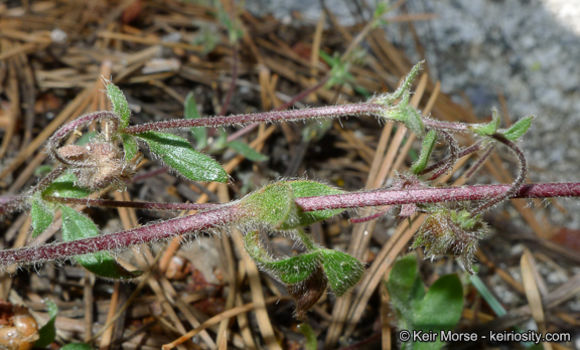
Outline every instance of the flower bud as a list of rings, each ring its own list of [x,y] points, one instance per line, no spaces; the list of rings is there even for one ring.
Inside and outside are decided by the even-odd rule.
[[[439,208],[429,215],[421,227],[416,236],[412,249],[424,247],[426,257],[433,259],[442,256],[452,256],[458,259],[463,266],[469,273],[473,273],[472,267],[472,263],[474,255],[477,250],[477,245],[479,240],[485,237],[488,230],[487,225],[481,219],[480,215],[474,216],[466,210],[458,210],[443,208]]]

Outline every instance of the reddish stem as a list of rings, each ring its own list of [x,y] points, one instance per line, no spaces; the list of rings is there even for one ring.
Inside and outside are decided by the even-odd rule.
[[[274,109],[276,111],[283,110],[291,106],[300,101],[310,94],[316,91],[326,84],[329,79],[330,75],[328,75],[316,84],[293,97],[290,101]],[[235,132],[228,136],[227,141],[228,143],[248,133],[258,126],[260,123],[254,123],[247,126]]]
[[[354,115],[376,115],[386,107],[376,104],[360,103],[358,104],[350,104],[312,108],[297,110],[275,111],[260,113],[232,115],[228,116],[218,116],[195,119],[177,119],[141,124],[128,127],[122,131],[128,134],[137,134],[150,131],[191,127],[214,127],[239,124],[241,125],[258,122],[292,121],[321,118],[333,118]]]
[[[248,215],[236,205],[225,205],[220,208],[145,226],[122,232],[103,235],[96,237],[35,247],[30,247],[0,251],[0,266],[15,264],[27,264],[63,258],[106,250],[110,251],[124,248],[137,244],[157,241],[184,234],[222,226],[235,223]],[[312,197],[295,198],[296,203],[304,212],[328,209],[340,209],[373,206],[396,205],[414,203],[431,203],[451,201],[459,201],[482,200],[499,196],[513,188],[513,185],[485,185],[443,188],[431,188],[407,190],[384,190]],[[510,197],[517,198],[574,197],[580,197],[580,183],[551,183],[523,185]]]
[[[328,209],[356,208],[370,206],[392,205],[447,202],[483,200],[498,196],[512,188],[511,184],[505,185],[479,185],[459,187],[412,189],[402,190],[383,190],[322,196],[296,198],[295,203],[305,212]],[[535,198],[558,197],[580,197],[580,182],[575,183],[549,183],[524,185],[510,197],[514,198]]]
[[[214,209],[221,204],[207,203],[198,204],[196,203],[169,203],[147,202],[124,201],[97,199],[79,198],[61,197],[47,196],[43,198],[48,201],[61,203],[85,205],[91,207],[113,207],[115,208],[120,207],[135,208],[149,210],[201,210]]]
[[[211,210],[192,215],[177,218],[121,232],[101,235],[100,236],[67,242],[50,244],[36,247],[30,247],[0,251],[0,266],[16,264],[26,264],[66,258],[73,256],[102,251],[112,251],[128,247],[133,245],[157,241],[188,233],[196,232],[225,225],[237,221],[240,217],[240,212],[236,206],[225,206],[214,210]]]

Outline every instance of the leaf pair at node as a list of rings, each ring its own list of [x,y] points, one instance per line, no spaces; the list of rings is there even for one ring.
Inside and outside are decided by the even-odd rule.
[[[343,252],[321,248],[315,244],[301,229],[315,222],[327,219],[341,213],[343,209],[325,210],[303,212],[295,203],[295,198],[337,194],[344,192],[318,182],[303,180],[293,180],[274,183],[246,196],[240,201],[239,206],[245,213],[246,225],[266,226],[269,231],[288,231],[293,238],[306,249],[305,253],[292,257],[280,259],[274,259],[261,245],[256,231],[252,231],[245,236],[245,244],[247,252],[258,265],[277,279],[286,284],[291,295],[296,299],[297,307],[297,314],[300,318],[322,295],[328,285],[333,292],[340,296],[359,281],[363,272],[363,266],[357,259]]]
[[[245,236],[245,246],[248,253],[261,269],[266,271],[286,285],[290,293],[296,301],[296,311],[299,318],[303,317],[306,311],[314,305],[323,294],[328,285],[337,296],[342,295],[359,281],[364,271],[364,267],[357,259],[343,252],[322,248],[307,242],[307,252],[290,258],[276,259],[272,258],[260,243],[257,231],[252,231]],[[302,243],[311,240],[302,233],[299,239]]]

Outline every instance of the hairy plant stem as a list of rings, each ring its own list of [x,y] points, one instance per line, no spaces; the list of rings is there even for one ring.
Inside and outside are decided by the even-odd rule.
[[[200,204],[194,203],[169,203],[147,202],[124,201],[99,199],[79,198],[45,196],[44,199],[50,202],[85,205],[89,207],[111,207],[115,208],[122,207],[150,210],[201,210],[214,209],[221,204],[207,203]]]
[[[518,174],[514,180],[510,189],[500,194],[488,201],[482,204],[473,210],[471,214],[476,215],[484,212],[497,204],[510,197],[520,189],[526,178],[528,169],[527,166],[527,161],[523,152],[515,143],[509,140],[503,134],[493,134],[491,137],[503,144],[513,153],[515,154],[518,160],[519,164]]]
[[[124,248],[137,244],[157,241],[184,234],[235,224],[250,215],[241,208],[235,202],[195,214],[116,233],[107,234],[96,237],[35,247],[30,247],[0,251],[0,267],[15,264],[28,264],[74,256],[106,250],[110,251]],[[296,204],[305,212],[327,209],[356,208],[371,206],[398,205],[413,203],[432,203],[454,201],[484,200],[497,197],[508,192],[511,198],[580,197],[580,183],[544,183],[540,184],[524,185],[515,190],[513,185],[487,185],[441,188],[430,188],[406,190],[383,190],[311,197],[295,198]]]
[[[295,198],[296,204],[305,212],[328,209],[336,209],[357,208],[371,206],[393,205],[448,202],[483,200],[500,195],[511,189],[512,185],[478,185],[458,187],[427,188],[419,189],[393,190],[389,189],[332,195]],[[536,198],[559,197],[580,197],[580,183],[544,183],[524,185],[509,197],[514,198]]]
[[[470,179],[476,172],[480,170],[487,159],[488,159],[495,147],[493,144],[489,144],[491,145],[487,146],[484,152],[472,167],[465,173],[465,177],[466,179]]]
[[[458,158],[459,151],[459,147],[456,141],[451,134],[446,131],[440,130],[439,133],[442,134],[447,143],[449,147],[450,152],[450,156],[448,157],[448,161],[445,163],[438,169],[432,175],[428,180],[431,181],[437,178],[445,173],[450,169],[451,169],[456,162]]]
[[[63,259],[73,256],[102,251],[113,251],[138,244],[158,241],[179,235],[227,225],[240,219],[241,214],[237,207],[232,205],[225,205],[219,208],[202,212],[192,215],[177,218],[116,233],[102,235],[95,237],[60,243],[50,244],[40,246],[0,251],[0,266],[16,264],[27,264],[59,259]]]
[[[278,111],[283,110],[291,106],[307,97],[307,96],[323,87],[330,78],[330,75],[328,75],[317,83],[311,87],[305,90],[291,98],[291,100],[278,107],[273,110]],[[260,124],[256,122],[241,129],[235,132],[228,136],[227,141],[228,143],[250,132],[254,129]]]
[[[435,163],[429,166],[420,172],[419,175],[423,175],[435,170],[443,166],[451,161],[452,156],[448,156],[442,160]],[[457,158],[460,158],[475,152],[479,151],[481,148],[481,141],[474,144],[464,148],[460,150],[457,154]]]
[[[127,134],[138,134],[150,131],[157,131],[167,129],[171,129],[195,127],[213,127],[239,125],[243,125],[260,122],[285,122],[323,118],[336,118],[356,115],[375,116],[382,116],[384,111],[390,107],[383,104],[367,103],[358,103],[310,108],[297,110],[273,111],[258,113],[243,114],[224,116],[217,116],[195,119],[175,119],[136,125],[125,128],[123,132]],[[453,132],[469,132],[468,124],[452,122],[439,121],[427,118],[423,118],[423,122],[426,127],[438,130],[445,130]]]
[[[296,110],[274,111],[259,113],[231,115],[227,116],[218,116],[195,119],[177,119],[148,123],[127,127],[123,132],[129,134],[137,134],[149,131],[193,127],[213,127],[237,125],[243,125],[258,122],[267,122],[294,121],[321,118],[331,118],[348,116],[353,115],[378,115],[380,110],[384,109],[383,105],[364,103],[357,104],[349,104],[333,106],[328,106]]]

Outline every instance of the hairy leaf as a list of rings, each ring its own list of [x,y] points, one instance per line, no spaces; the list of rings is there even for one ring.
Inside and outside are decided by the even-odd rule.
[[[248,218],[255,221],[275,228],[279,227],[287,221],[295,209],[294,197],[291,186],[286,182],[278,182],[266,186],[248,195],[242,199],[240,206],[248,212]]]
[[[272,259],[260,244],[257,233],[255,231],[245,235],[245,244],[246,250],[252,259],[263,269],[269,272],[281,281],[287,284],[295,284],[305,280],[316,271],[320,264],[319,252],[317,251],[288,258],[277,260]]]
[[[115,85],[109,82],[106,86],[107,95],[112,104],[113,112],[117,114],[120,118],[120,129],[126,128],[129,124],[130,116],[130,112],[129,105],[122,91]]]
[[[139,275],[139,272],[130,272],[126,270],[115,261],[108,252],[98,252],[95,253],[76,256],[75,260],[88,270],[102,277],[116,279],[133,278]],[[69,242],[84,238],[94,237],[99,234],[98,226],[88,217],[67,206],[61,205],[60,207],[63,221],[62,226],[62,232],[63,240]]]
[[[152,152],[159,156],[165,163],[187,178],[193,181],[206,181],[227,182],[227,174],[220,164],[210,157],[195,150],[186,139],[173,134],[156,132],[151,131],[139,134],[136,136],[147,142]]]
[[[412,305],[416,300],[420,300],[424,294],[424,286],[418,274],[417,261],[415,253],[404,256],[396,261],[391,271],[386,285],[393,304],[400,313],[406,313],[411,312]]]
[[[457,275],[447,275],[440,278],[425,293],[423,284],[418,273],[416,254],[410,254],[397,260],[394,265],[386,285],[394,307],[397,312],[399,328],[409,331],[438,332],[454,329],[460,318],[463,306],[463,292],[462,285]],[[409,343],[413,349],[440,349],[443,344],[439,338],[434,342],[417,342],[413,341]]]
[[[359,282],[364,272],[364,267],[362,263],[348,254],[338,251],[326,249],[320,249],[320,253],[324,271],[331,289],[339,296],[343,295],[345,292]]]
[[[343,209],[332,209],[307,212],[302,212],[297,206],[289,219],[280,226],[281,229],[289,229],[307,226],[313,223],[327,219],[339,214],[345,210]],[[344,193],[342,190],[318,182],[306,180],[297,180],[285,182],[292,187],[293,198],[297,198],[315,196],[330,195]],[[292,205],[296,206],[293,200]]]
[[[49,227],[48,226],[52,223],[54,217],[54,213],[52,209],[48,206],[39,198],[34,198],[32,199],[30,216],[33,229],[32,233],[32,237],[36,237]]]
[[[500,118],[497,110],[493,109],[492,112],[492,119],[489,123],[483,124],[475,124],[468,127],[475,133],[484,136],[490,136],[496,133],[500,125]]]
[[[132,160],[137,154],[139,149],[138,146],[137,141],[134,136],[126,134],[122,134],[121,137],[123,145],[124,153],[124,158],[127,162]]]
[[[411,170],[414,174],[420,174],[426,167],[434,147],[436,142],[437,136],[436,132],[434,130],[430,130],[424,138],[422,144],[421,152],[416,162],[412,165]]]
[[[463,291],[461,282],[456,274],[451,274],[440,277],[429,289],[425,296],[420,302],[415,304],[413,315],[413,329],[416,330],[440,332],[452,330],[460,320],[463,307]],[[435,342],[427,343],[415,342],[413,349],[440,349],[443,343],[439,338]]]
[[[43,196],[66,197],[78,198],[82,198],[87,196],[91,193],[90,190],[82,188],[75,186],[77,179],[76,175],[69,171],[60,176],[49,185],[42,193]]]
[[[517,140],[526,133],[530,126],[534,116],[529,116],[519,120],[506,131],[502,134],[508,139],[512,141],[516,141]]]

